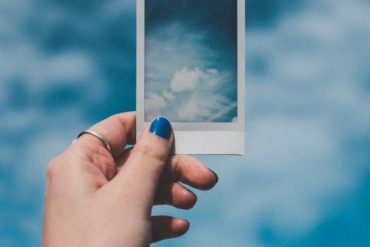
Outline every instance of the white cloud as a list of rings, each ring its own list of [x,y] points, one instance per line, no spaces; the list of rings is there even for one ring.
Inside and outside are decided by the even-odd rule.
[[[169,101],[173,101],[175,98],[175,96],[173,92],[164,91],[163,93],[163,97],[167,100]]]
[[[190,98],[192,99],[187,100],[184,105],[180,106],[178,112],[181,113],[181,118],[187,121],[195,121],[201,119],[202,119],[206,116],[209,116],[211,113],[210,108],[211,104],[208,103],[211,101],[199,99]]]
[[[221,95],[210,93],[205,95],[201,93],[193,92],[184,93],[186,92],[179,93],[164,91],[163,94],[148,93],[145,100],[146,118],[149,121],[154,118],[160,116],[165,116],[171,119],[176,119],[176,121],[209,122],[213,122],[232,111],[237,107],[237,103],[233,102]],[[178,97],[182,98],[180,102]]]
[[[175,92],[181,92],[185,91],[194,90],[198,85],[199,81],[202,76],[203,72],[202,72],[198,69],[193,70],[189,70],[185,67],[180,70],[176,71],[174,77],[171,82],[171,89]]]
[[[146,118],[150,120],[150,121],[155,118],[159,116],[164,116],[163,112],[162,110],[166,107],[167,103],[165,98],[156,94],[152,93],[151,93],[146,96],[145,100]]]
[[[211,87],[216,86],[219,82],[226,81],[227,77],[225,76],[221,76],[218,70],[214,69],[208,69],[203,75],[203,79],[207,86]]]
[[[224,96],[217,86],[227,80],[229,78],[224,74],[222,74],[215,69],[200,70],[199,68],[191,69],[184,67],[181,69],[176,71],[170,83],[171,88],[169,91],[165,90],[162,94],[148,92],[145,101],[146,119],[148,120],[153,118],[156,116],[164,115],[177,121],[204,121],[211,122],[223,117],[225,115],[237,107],[237,102],[232,102]]]
[[[185,121],[191,121],[195,122],[199,121],[206,122],[213,122],[217,119],[223,116],[232,110],[237,106],[235,102],[230,102],[225,98],[219,95],[211,94],[205,97],[202,95],[193,95],[188,98],[182,105],[178,106],[178,111],[182,116],[178,116]]]
[[[176,93],[191,91],[199,88],[199,84],[205,85],[210,87],[214,86],[221,80],[219,72],[215,69],[208,69],[205,71],[203,71],[198,68],[192,70],[185,67],[181,69],[176,71],[172,80],[170,84],[173,92]]]

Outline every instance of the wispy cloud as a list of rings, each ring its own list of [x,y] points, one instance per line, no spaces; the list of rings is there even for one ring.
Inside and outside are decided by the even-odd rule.
[[[219,93],[219,88],[228,80],[227,76],[221,74],[215,69],[208,69],[204,71],[198,68],[191,70],[185,67],[175,72],[170,84],[170,88],[162,93],[155,93],[147,92],[145,101],[146,119],[149,120],[159,116],[165,116],[176,121],[193,122],[213,122],[223,118],[237,108],[237,103],[231,100]]]
[[[202,10],[190,19],[177,14],[173,19],[164,17],[158,21],[156,17],[147,21],[145,80],[145,115],[147,121],[159,115],[167,116],[172,122],[230,122],[237,117],[236,47],[236,34],[234,41],[230,26],[225,29],[225,24],[220,20],[204,20],[213,15],[209,14],[205,16]],[[152,4],[152,8],[168,8],[178,11],[177,7],[164,1],[161,6],[159,1]],[[234,5],[226,5],[225,16],[230,15],[224,20],[234,24],[228,18],[232,18]],[[190,8],[196,8],[207,9],[208,3],[201,2]],[[221,22],[223,26],[218,28],[218,32],[213,32],[214,24]],[[180,5],[188,9],[192,4]],[[153,104],[158,101],[158,106]]]
[[[203,84],[207,87],[217,86],[215,85],[223,79],[219,77],[219,72],[215,69],[209,69],[205,72],[204,72],[198,68],[193,69],[195,70],[189,70],[186,66],[181,69],[176,71],[170,85],[173,92],[177,93],[196,90],[195,89],[199,88],[199,84]]]

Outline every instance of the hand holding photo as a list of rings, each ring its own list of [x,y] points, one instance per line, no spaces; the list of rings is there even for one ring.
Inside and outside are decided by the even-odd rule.
[[[166,117],[173,125],[175,136],[175,152],[193,154],[244,154],[244,113],[245,53],[245,0],[153,0],[149,1],[139,0],[137,4],[138,11],[137,30],[137,93],[138,131],[145,124],[160,116]]]

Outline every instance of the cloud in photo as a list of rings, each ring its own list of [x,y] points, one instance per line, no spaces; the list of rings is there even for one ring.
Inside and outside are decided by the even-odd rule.
[[[189,1],[178,4],[173,3],[169,4],[165,1],[146,2],[146,45],[145,78],[145,118],[147,122],[160,115],[168,117],[172,122],[230,122],[237,117],[237,92],[236,69],[237,65],[236,38],[236,2],[232,1],[225,5],[225,1],[214,1],[214,10],[209,9],[211,2],[206,1],[202,2]],[[220,5],[225,8],[222,17],[218,17]],[[187,12],[192,11],[193,15],[190,19],[188,15],[181,15],[183,11]],[[161,8],[161,19],[156,13]],[[159,104],[154,106],[154,98]]]
[[[203,84],[207,86],[215,86],[215,84],[221,80],[216,69],[209,69],[205,72],[201,71],[198,67],[193,70],[190,70],[184,66],[181,70],[176,71],[174,76],[171,82],[171,88],[174,93],[186,92],[187,91],[192,91],[198,88],[199,84]]]
[[[171,82],[171,89],[175,92],[191,91],[197,88],[199,80],[203,77],[203,72],[198,69],[193,70],[193,71],[189,70],[185,67],[175,73],[174,77]]]
[[[237,103],[230,100],[222,94],[217,94],[223,80],[227,80],[228,75],[222,75],[215,69],[208,69],[203,71],[198,68],[191,70],[185,67],[180,70],[176,71],[171,81],[169,90],[156,93],[151,93],[147,92],[145,101],[146,117],[149,121],[157,116],[163,115],[171,119],[177,119],[177,121],[190,122],[195,122],[199,121],[206,122],[213,122],[221,119],[234,111],[237,107]],[[235,119],[230,120],[235,122]]]

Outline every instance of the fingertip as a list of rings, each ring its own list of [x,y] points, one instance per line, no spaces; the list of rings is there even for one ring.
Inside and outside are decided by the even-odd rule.
[[[208,168],[205,168],[203,172],[198,175],[202,177],[201,181],[199,178],[199,181],[198,188],[202,190],[207,191],[211,189],[217,184],[219,179],[217,174],[212,170]]]
[[[172,127],[168,119],[167,119],[163,117],[159,117],[155,119],[154,119],[151,124],[149,128],[149,132],[153,134],[166,140],[170,140],[170,139],[172,135]]]
[[[218,183],[219,178],[216,172],[209,168],[208,169],[212,174],[214,178],[213,179],[213,186],[211,188]]]
[[[193,156],[187,155],[175,155],[170,157],[168,168],[165,171],[165,179],[172,181],[180,181],[185,184],[189,185],[195,188],[202,190],[208,190],[214,187],[218,181],[218,177],[216,173],[212,170],[207,168],[203,162]]]
[[[189,230],[190,226],[190,224],[188,220],[177,218],[175,218],[173,222],[173,225],[171,229],[171,233],[175,235],[175,236],[179,236],[183,235]]]
[[[198,199],[196,194],[192,191],[186,188],[186,189],[183,193],[184,199],[185,197],[184,202],[187,203],[183,205],[183,209],[190,209],[194,207]]]
[[[168,159],[173,142],[172,128],[169,121],[162,117],[160,117],[153,120],[150,125],[145,126],[140,135],[135,146],[133,148],[133,153],[143,154],[149,158],[153,158],[158,159],[159,157],[159,162],[165,164]]]
[[[152,234],[152,242],[157,242],[161,240],[179,237],[183,235],[189,230],[190,224],[188,221],[184,219],[167,216],[153,216],[152,219],[152,227],[153,225]]]
[[[187,210],[193,208],[197,201],[197,197],[195,193],[188,189],[183,185],[179,183],[175,182],[175,183],[166,184],[160,185],[160,186],[157,191],[155,198],[155,204],[157,205],[161,205],[166,204],[171,205],[177,208]]]

